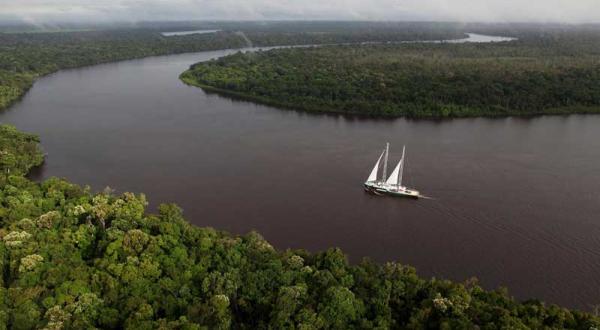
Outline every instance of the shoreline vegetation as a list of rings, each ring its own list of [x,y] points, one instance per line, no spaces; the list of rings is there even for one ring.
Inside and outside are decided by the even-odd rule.
[[[402,117],[394,114],[374,114],[357,111],[345,111],[333,108],[325,110],[317,107],[289,102],[273,100],[268,98],[215,87],[203,84],[194,79],[194,77],[187,71],[180,75],[180,80],[187,85],[200,88],[206,92],[213,93],[241,101],[246,101],[273,107],[316,114],[325,114],[351,116],[381,118],[381,119]],[[441,115],[426,115],[422,116],[418,115],[404,116],[413,119],[432,120],[458,118],[468,118],[483,117],[492,118],[515,117],[530,117],[548,115],[596,114],[600,114],[600,107],[580,107],[575,107],[549,108],[538,112],[516,113],[497,112],[473,115],[453,115],[449,114]]]
[[[315,253],[299,250],[276,250],[256,232],[240,236],[212,229],[193,226],[184,219],[181,209],[173,204],[160,204],[157,215],[146,212],[146,196],[127,193],[118,196],[107,190],[98,194],[55,177],[38,184],[26,179],[24,170],[38,164],[42,156],[35,136],[18,132],[12,127],[0,126],[0,150],[5,153],[21,153],[23,162],[4,164],[0,185],[0,323],[4,329],[56,328],[73,329],[92,328],[115,329],[205,329],[251,328],[348,329],[428,328],[457,329],[477,328],[486,329],[512,328],[519,329],[592,329],[600,326],[600,319],[589,313],[574,311],[534,300],[518,302],[503,289],[488,291],[481,288],[475,279],[460,283],[445,280],[420,278],[412,267],[393,262],[378,264],[365,260],[355,265],[349,264],[343,252],[335,248]]]
[[[432,44],[428,43],[345,45],[276,49],[265,51],[239,53],[193,65],[179,77],[183,82],[217,93],[269,105],[303,111],[384,117],[432,118],[522,116],[558,114],[600,114],[600,29],[593,31],[572,31],[520,36],[519,40],[499,43]]]
[[[391,23],[357,22],[358,23],[326,22],[301,23],[297,22],[278,22],[270,24],[223,22],[216,26],[207,25],[174,27],[167,24],[163,27],[159,26],[145,26],[141,28],[93,30],[83,29],[69,32],[53,31],[12,32],[16,27],[4,28],[10,31],[3,33],[0,26],[0,111],[14,104],[30,89],[37,78],[60,70],[153,56],[249,47],[343,43],[377,42],[415,40],[435,40],[459,38],[465,35],[459,24]],[[215,33],[164,36],[162,32],[181,30],[218,29]]]
[[[486,291],[474,280],[458,283],[445,280],[420,278],[412,267],[393,262],[378,264],[367,260],[355,265],[349,264],[343,252],[335,248],[315,253],[299,250],[276,250],[256,232],[240,236],[212,229],[193,226],[184,219],[181,209],[173,204],[162,204],[155,215],[146,211],[146,196],[127,193],[116,195],[109,190],[99,193],[56,178],[37,183],[25,178],[27,172],[44,161],[37,136],[20,132],[12,126],[0,125],[0,329],[27,329],[44,327],[50,329],[162,329],[295,328],[302,329],[475,328],[486,329],[509,328],[521,329],[534,328],[594,329],[600,327],[600,319],[590,313],[572,310],[534,300],[516,301],[503,289]],[[60,69],[141,56],[153,52],[182,52],[193,47],[206,47],[206,43],[179,41],[164,48],[138,50],[129,33],[117,43],[112,32],[73,33],[0,35],[1,40],[15,40],[0,44],[0,86],[4,87],[0,109],[14,100],[14,93],[24,93],[18,80],[31,75],[31,79]],[[311,31],[292,36],[279,26],[276,33],[257,29],[245,34],[265,44],[312,38]]]
[[[229,48],[243,47],[245,43],[238,37],[229,33],[217,33],[213,35],[194,35],[182,37],[165,37],[154,31],[140,30],[128,30],[126,31],[102,31],[30,33],[0,33],[0,111],[12,105],[24,96],[38,78],[61,70],[119,61],[153,56]]]

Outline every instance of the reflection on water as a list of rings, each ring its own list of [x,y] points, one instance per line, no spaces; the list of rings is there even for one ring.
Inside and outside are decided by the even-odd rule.
[[[191,30],[189,31],[180,31],[164,32],[160,33],[164,36],[182,36],[196,34],[204,34],[213,33],[221,31],[222,30]]]
[[[519,298],[535,297],[567,306],[585,309],[600,301],[600,166],[600,116],[579,116],[428,121],[424,120],[380,120],[285,111],[208,94],[180,82],[177,76],[192,63],[228,54],[235,51],[217,51],[129,61],[60,72],[39,80],[22,101],[0,116],[0,120],[39,134],[49,158],[37,175],[41,179],[56,175],[99,190],[108,185],[120,191],[146,192],[154,208],[159,201],[176,202],[184,208],[187,219],[196,224],[241,233],[256,229],[279,248],[304,248],[316,250],[339,246],[355,260],[367,256],[379,261],[396,260],[416,266],[421,275],[462,280],[476,275],[487,289],[503,285]],[[365,194],[361,187],[382,147],[389,140],[394,148],[407,144],[406,184],[436,199],[418,201],[378,197]],[[399,157],[399,148],[391,153]]]
[[[472,33],[466,33],[467,37],[458,39],[436,40],[430,40],[408,41],[404,41],[400,43],[429,43],[440,44],[451,43],[455,44],[466,43],[486,43],[505,42],[517,40],[517,38],[509,37],[484,35]]]
[[[472,33],[467,33],[468,37],[467,38],[441,41],[447,43],[470,43],[468,42],[477,43],[485,43],[504,42],[517,40],[517,38],[509,37],[495,36],[491,36]]]

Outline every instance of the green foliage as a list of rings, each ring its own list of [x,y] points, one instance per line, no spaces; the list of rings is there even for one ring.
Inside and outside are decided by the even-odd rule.
[[[338,248],[314,254],[299,250],[277,251],[257,233],[235,236],[209,228],[194,227],[184,220],[180,209],[173,205],[161,205],[157,215],[146,215],[144,195],[125,194],[118,197],[107,193],[95,194],[62,180],[52,179],[39,184],[23,179],[10,179],[0,190],[0,207],[6,210],[0,217],[0,266],[3,274],[0,289],[0,318],[9,328],[20,329],[42,328],[53,329],[125,328],[131,329],[178,328],[185,329],[276,328],[320,329],[379,328],[513,328],[559,328],[586,329],[600,325],[600,320],[590,315],[532,301],[518,303],[502,291],[485,291],[473,283],[465,284],[419,278],[412,268],[393,263],[381,265],[367,262],[351,266]]]
[[[221,22],[218,26],[210,26],[223,31],[215,33],[165,37],[159,31],[159,26],[136,29],[115,29],[100,31],[87,31],[20,33],[0,33],[0,111],[17,100],[31,87],[36,77],[64,69],[150,56],[219,49],[238,48],[254,45],[259,46],[339,43],[373,41],[458,38],[464,35],[458,27],[453,25],[413,23],[335,23],[331,22],[313,23],[278,23],[266,24]]]
[[[383,116],[436,117],[493,116],[600,112],[600,30],[574,30],[566,32],[522,34],[522,40],[504,43],[478,44],[389,44],[347,45],[305,48],[279,49],[255,53],[239,53],[220,59],[194,65],[181,76],[184,82],[210,90],[274,105],[309,111]]]
[[[16,73],[0,69],[0,109],[3,109],[7,107],[13,102],[19,98],[22,94],[32,86],[33,82],[33,78],[31,74]]]
[[[421,40],[435,40],[456,39],[465,37],[465,32],[471,32],[470,28],[460,24],[450,23],[415,22],[329,22],[325,21],[305,22],[295,22],[270,22],[266,24],[238,23],[225,24],[224,29],[242,31],[257,46],[301,45],[322,44],[333,44],[385,42]]]
[[[39,139],[33,135],[20,132],[13,126],[5,125],[0,125],[0,185],[7,180],[10,175],[24,175],[33,167],[39,165],[43,162],[43,155],[38,145]]]
[[[463,284],[420,278],[413,268],[395,263],[377,264],[366,261],[356,265],[350,265],[341,250],[335,249],[313,254],[300,250],[277,251],[257,233],[235,236],[209,228],[194,227],[184,220],[181,208],[171,204],[160,205],[158,214],[147,214],[145,196],[128,193],[116,196],[108,192],[93,194],[89,190],[59,179],[51,179],[41,183],[33,183],[22,176],[43,160],[36,137],[19,132],[13,127],[0,125],[0,165],[4,174],[0,183],[0,329],[94,329],[226,329],[231,328],[262,329],[385,329],[389,328],[500,329],[592,329],[600,327],[600,320],[592,315],[534,301],[517,302],[503,290],[486,291],[472,282]],[[23,77],[30,77],[31,72],[44,73],[63,67],[83,65],[76,57],[80,55],[89,63],[147,54],[143,44],[124,38],[143,49],[139,53],[123,43],[114,43],[114,35],[109,33],[107,44],[122,46],[124,53],[105,53],[100,33],[82,49],[79,40],[69,40],[73,35],[9,37],[2,47],[19,51],[29,42],[39,49],[38,38],[66,38],[65,53],[54,49],[48,62],[29,51],[23,54],[25,63],[30,63]],[[250,66],[228,68],[227,59],[223,63],[227,77],[238,84],[247,84],[244,79],[234,80]],[[99,57],[86,57],[97,45]],[[251,56],[235,55],[236,61],[246,61]],[[264,52],[256,57],[280,56]],[[10,72],[18,71],[17,67],[3,67]],[[327,82],[327,74],[318,78]],[[326,91],[327,83],[320,86]]]
[[[245,45],[243,39],[234,33],[222,32],[214,34],[184,36],[180,37],[163,37],[160,33],[150,30],[131,30],[92,31],[78,32],[0,34],[0,110],[7,107],[21,97],[32,85],[35,78],[44,75],[63,69],[149,56],[198,51],[241,47]]]

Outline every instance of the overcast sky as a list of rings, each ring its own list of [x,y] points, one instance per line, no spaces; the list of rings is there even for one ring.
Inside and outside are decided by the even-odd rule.
[[[22,19],[30,22],[51,21],[72,21],[79,22],[102,21],[177,20],[263,20],[286,19],[327,19],[350,20],[409,20],[478,21],[559,22],[573,23],[588,22],[600,22],[600,0],[0,0],[0,19]]]

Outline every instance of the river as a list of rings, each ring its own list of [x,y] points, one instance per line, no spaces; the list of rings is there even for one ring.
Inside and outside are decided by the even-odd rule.
[[[587,309],[600,300],[600,116],[582,115],[523,118],[434,120],[383,120],[308,114],[233,100],[187,86],[178,80],[178,75],[193,63],[229,54],[234,51],[215,51],[190,54],[155,57],[63,71],[39,79],[22,101],[0,115],[0,121],[40,135],[47,157],[46,163],[33,175],[39,179],[57,176],[98,189],[109,186],[119,191],[146,192],[153,211],[159,201],[179,203],[189,222],[242,234],[255,229],[278,248],[305,248],[313,251],[340,246],[355,261],[367,256],[379,262],[394,260],[415,266],[420,274],[462,281],[475,275],[487,289],[505,285],[516,298],[536,298],[574,308]],[[406,183],[434,199],[417,201],[372,196],[363,192],[362,185],[386,141],[391,142],[392,163],[400,157],[402,145],[407,145]]]

